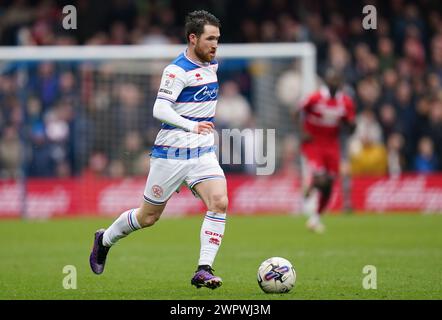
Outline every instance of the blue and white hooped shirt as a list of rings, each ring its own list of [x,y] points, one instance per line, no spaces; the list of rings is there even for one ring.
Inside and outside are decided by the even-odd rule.
[[[187,119],[194,121],[214,121],[219,88],[217,76],[218,63],[214,60],[210,63],[204,64],[200,64],[190,60],[185,53],[181,53],[173,62],[164,69],[158,94],[156,99],[163,99],[172,103],[172,107],[178,114]],[[214,134],[212,133],[205,135],[193,133],[166,123],[162,123],[162,127],[157,136],[152,151],[152,157],[163,158],[170,158],[187,159],[197,157],[205,153],[214,151]]]

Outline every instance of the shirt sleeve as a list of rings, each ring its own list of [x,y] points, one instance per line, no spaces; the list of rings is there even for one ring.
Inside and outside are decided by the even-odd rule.
[[[164,69],[160,86],[153,109],[153,116],[157,119],[163,122],[188,131],[193,131],[197,122],[189,120],[179,115],[172,107],[181,92],[186,85],[186,74],[184,70],[174,65],[170,65]]]
[[[184,70],[179,67],[175,65],[168,65],[164,70],[161,81],[157,96],[157,99],[161,99],[171,101],[169,102],[175,103],[176,99],[177,99],[181,92],[187,84],[186,74]]]
[[[300,104],[299,105],[299,110],[302,111],[308,111],[312,106],[318,102],[320,95],[319,97],[319,93],[315,92],[316,93],[311,94],[302,100]]]
[[[350,123],[356,122],[355,121],[355,106],[353,101],[350,97],[346,96],[345,99],[345,103],[346,113],[343,119]]]
[[[172,107],[173,103],[167,100],[158,98],[156,99],[153,109],[153,116],[157,119],[163,122],[185,130],[193,132],[195,125],[199,122],[189,120],[179,115]]]

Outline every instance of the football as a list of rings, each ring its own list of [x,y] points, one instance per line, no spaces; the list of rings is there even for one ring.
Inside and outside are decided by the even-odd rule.
[[[279,257],[271,257],[262,262],[258,269],[257,277],[258,283],[261,289],[266,293],[286,293],[290,291],[294,286],[296,281],[296,273],[294,268],[292,264],[286,259]]]

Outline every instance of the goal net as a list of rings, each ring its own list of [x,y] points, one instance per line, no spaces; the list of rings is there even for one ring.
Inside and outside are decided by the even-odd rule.
[[[21,139],[23,152],[19,158],[20,165],[12,169],[4,164],[0,165],[0,179],[20,179],[30,177],[76,177],[80,176],[111,177],[145,176],[149,163],[145,153],[152,145],[160,125],[151,115],[163,68],[186,48],[182,45],[128,46],[9,47],[0,48],[0,74],[3,92],[9,92],[10,96],[0,96],[0,101],[5,112],[17,112],[19,127],[17,135]],[[276,171],[295,164],[296,157],[291,159],[290,154],[296,151],[296,138],[290,113],[302,97],[316,88],[316,55],[314,46],[309,43],[273,43],[269,44],[220,44],[217,55],[219,63],[218,78],[220,86],[216,123],[218,129],[237,128],[241,130],[248,128],[275,129]],[[228,172],[254,173],[247,165],[228,164],[223,167]],[[9,123],[3,123],[4,132],[9,131]]]

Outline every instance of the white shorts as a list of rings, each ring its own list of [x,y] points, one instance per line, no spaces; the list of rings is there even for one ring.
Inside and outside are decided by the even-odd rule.
[[[144,192],[144,200],[149,203],[156,205],[165,204],[175,191],[178,191],[182,184],[186,184],[195,194],[193,187],[203,181],[214,179],[225,179],[224,173],[220,166],[215,153],[211,152],[205,154],[198,158],[193,158],[186,160],[182,160],[155,158],[150,158],[150,169]]]

